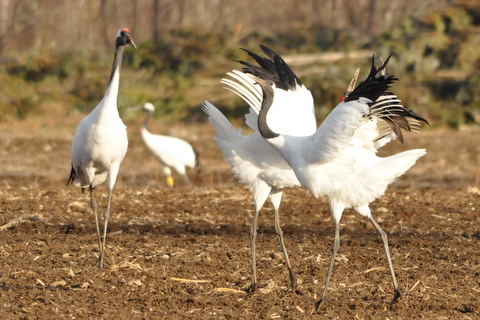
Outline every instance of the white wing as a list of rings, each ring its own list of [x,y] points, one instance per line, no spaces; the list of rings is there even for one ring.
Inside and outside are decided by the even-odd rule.
[[[368,137],[368,132],[361,131],[357,133],[356,131],[364,119],[364,117],[368,112],[369,108],[367,104],[368,99],[361,98],[358,100],[347,102],[342,102],[334,108],[317,130],[315,135],[307,157],[307,163],[324,164],[335,160],[341,155],[344,149],[359,143]]]
[[[295,136],[305,136],[312,135],[317,130],[313,97],[310,91],[304,85],[298,85],[292,90],[275,89],[275,101],[276,105],[268,115],[270,122],[275,124],[275,129],[284,134]],[[232,79],[225,78],[220,81],[226,85],[226,89],[230,90],[239,96],[248,103],[251,109],[248,114],[245,115],[246,123],[252,130],[258,131],[257,120],[263,99],[263,92],[253,76],[234,69],[231,73],[227,73]]]
[[[236,94],[249,104],[249,112],[245,116],[245,122],[247,126],[256,131],[258,131],[257,120],[263,99],[263,95],[260,87],[255,81],[251,75],[242,72],[237,70],[233,70],[233,71],[226,74],[234,79],[223,78],[220,82],[226,85],[226,89]]]
[[[240,129],[237,131],[223,114],[213,105],[206,100],[202,106],[202,110],[208,114],[210,123],[213,125],[216,135],[215,139],[223,155],[232,168],[232,171],[240,182],[245,183],[252,187],[255,182],[260,179],[270,185],[278,188],[293,187],[301,186],[292,169],[271,145],[262,138],[257,131],[249,135],[243,135]]]

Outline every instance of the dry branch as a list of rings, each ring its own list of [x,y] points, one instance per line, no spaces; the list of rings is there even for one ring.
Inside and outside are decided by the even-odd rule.
[[[171,277],[170,280],[175,281],[185,282],[202,283],[207,283],[211,281],[209,280],[200,280],[190,279],[186,279]]]
[[[14,226],[15,226],[19,225],[28,221],[35,221],[46,222],[46,220],[42,217],[36,214],[29,214],[12,220],[1,226],[0,227],[0,231],[3,231]]]

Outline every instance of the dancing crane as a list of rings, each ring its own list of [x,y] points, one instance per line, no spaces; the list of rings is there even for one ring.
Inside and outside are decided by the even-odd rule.
[[[259,214],[268,197],[273,205],[275,231],[288,269],[292,288],[296,288],[296,280],[285,245],[279,219],[279,209],[282,197],[282,189],[288,187],[301,187],[293,171],[283,159],[261,136],[257,131],[244,136],[240,128],[237,132],[226,117],[213,105],[206,100],[202,107],[203,111],[208,114],[210,123],[214,126],[216,134],[215,140],[223,155],[232,168],[231,170],[239,181],[248,185],[253,195],[255,211],[249,233],[251,251],[252,273],[251,288],[252,292],[258,290],[256,264],[256,249],[257,223]]]
[[[186,167],[192,169],[196,167],[198,163],[198,157],[197,153],[189,143],[181,139],[175,137],[153,134],[148,131],[148,124],[150,119],[154,112],[154,107],[152,103],[148,102],[142,106],[142,110],[148,113],[141,131],[142,138],[145,144],[150,151],[160,162],[163,166],[163,171],[165,176],[167,186],[173,187],[174,181],[170,171],[172,167],[179,175],[183,176],[188,186],[191,187],[191,182],[186,173]]]
[[[228,74],[231,78],[224,78],[221,82],[227,85],[227,89],[237,94],[250,106],[249,113],[245,115],[246,124],[255,131],[248,135],[243,135],[241,129],[236,130],[222,113],[214,105],[206,100],[201,108],[209,117],[209,121],[214,127],[216,134],[215,140],[227,162],[231,165],[232,171],[237,179],[250,187],[254,200],[255,211],[249,233],[252,265],[252,281],[251,288],[253,292],[258,290],[256,264],[256,241],[258,216],[268,197],[272,203],[274,211],[274,224],[277,237],[288,268],[292,288],[296,288],[296,281],[294,273],[285,244],[279,218],[279,209],[281,202],[283,188],[293,188],[301,186],[293,171],[275,149],[262,138],[257,127],[257,120],[263,98],[261,89],[250,75],[234,70]],[[316,122],[314,117],[309,117],[309,121],[298,127],[287,127],[290,135],[312,135],[316,130]],[[298,90],[298,99],[305,101],[305,107],[303,111],[307,115],[313,113],[313,98],[309,90],[299,83]],[[346,92],[350,92],[354,89],[356,78],[358,74],[358,69]]]
[[[384,158],[376,156],[376,150],[397,137],[403,144],[404,138],[401,130],[419,132],[421,123],[427,121],[412,111],[403,107],[397,97],[389,91],[391,84],[399,79],[387,74],[386,67],[390,57],[377,69],[372,58],[372,66],[368,77],[334,108],[313,135],[301,137],[290,135],[284,131],[285,127],[284,118],[292,119],[291,126],[298,126],[309,119],[296,116],[302,102],[294,100],[300,81],[280,56],[265,46],[260,46],[268,58],[261,57],[251,52],[246,51],[260,66],[240,61],[244,65],[243,72],[253,75],[257,84],[262,87],[263,99],[258,118],[258,129],[263,138],[276,149],[291,167],[302,186],[306,188],[316,197],[328,196],[330,209],[335,223],[335,235],[333,248],[322,297],[316,304],[317,311],[325,301],[336,255],[340,244],[339,229],[340,220],[345,209],[352,208],[369,220],[380,234],[388,263],[394,288],[393,304],[401,296],[390,255],[387,235],[373,217],[369,208],[370,203],[383,195],[388,185],[408,170],[421,157],[426,154],[425,149],[410,150]],[[244,91],[253,91],[251,87],[245,86]]]
[[[126,27],[118,30],[115,42],[115,53],[108,86],[104,97],[94,110],[79,123],[74,136],[71,149],[71,158],[72,168],[67,185],[71,182],[82,188],[82,192],[89,187],[91,199],[91,206],[94,213],[99,245],[99,267],[104,268],[104,252],[108,222],[110,217],[110,206],[112,195],[112,190],[115,184],[121,163],[127,151],[128,143],[126,127],[120,118],[117,107],[117,100],[123,52],[125,45],[129,44],[136,49],[136,46],[132,39],[130,32]],[[106,209],[104,215],[103,238],[101,234],[97,210],[98,206],[94,196],[94,188],[105,181],[107,181],[108,196]]]

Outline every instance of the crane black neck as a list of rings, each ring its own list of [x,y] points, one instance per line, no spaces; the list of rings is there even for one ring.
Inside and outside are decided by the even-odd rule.
[[[262,105],[258,117],[257,123],[259,131],[263,138],[268,139],[275,138],[279,136],[279,134],[271,130],[267,122],[266,116],[269,110],[273,103],[274,95],[274,91],[271,82],[265,81],[259,78],[257,82],[261,87],[263,92],[263,96]]]
[[[114,75],[117,70],[120,71],[120,70],[122,63],[123,53],[124,49],[124,45],[119,45],[118,41],[117,41],[114,55],[114,59],[110,76],[109,83],[111,83]]]

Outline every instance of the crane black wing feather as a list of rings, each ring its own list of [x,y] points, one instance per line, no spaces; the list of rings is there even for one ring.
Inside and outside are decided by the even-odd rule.
[[[392,54],[391,54],[379,68],[377,69],[374,64],[374,55],[372,58],[372,66],[369,74],[366,79],[359,84],[348,96],[344,101],[347,102],[356,100],[360,98],[367,98],[373,102],[377,100],[381,96],[387,93],[392,83],[399,80],[393,75],[386,76],[386,66]]]
[[[387,73],[387,65],[392,55],[392,53],[377,70],[374,64],[374,57],[372,57],[372,66],[369,74],[366,79],[359,84],[348,96],[345,100],[345,102],[353,101],[363,97],[373,101],[369,104],[369,114],[365,116],[370,118],[375,117],[384,121],[402,143],[404,140],[402,130],[411,131],[411,122],[420,121],[428,124],[428,121],[414,112],[402,106],[395,95],[389,91],[391,85],[399,79]],[[378,140],[385,136],[380,136],[376,139]]]
[[[244,65],[242,72],[251,74],[266,81],[273,81],[277,88],[285,90],[295,90],[297,86],[303,86],[299,79],[286,63],[283,58],[272,50],[265,46],[259,45],[267,57],[262,57],[246,49],[242,49],[258,63],[258,66],[251,63],[239,60],[234,60]]]

